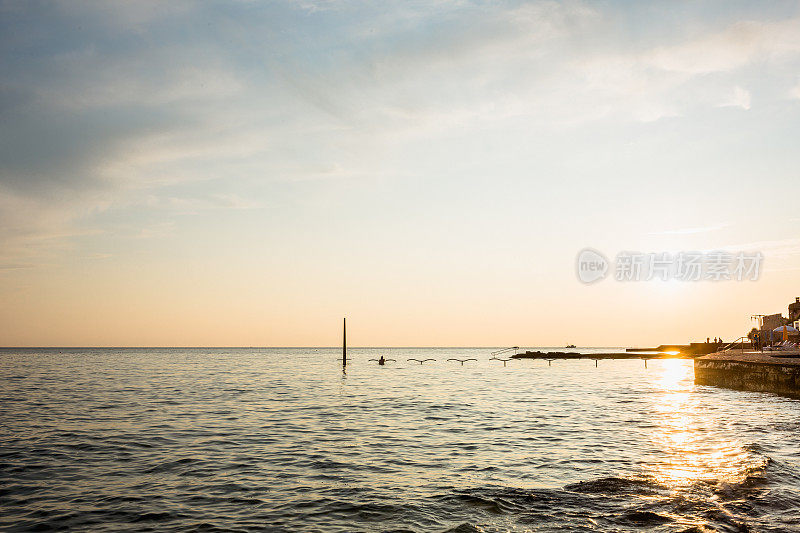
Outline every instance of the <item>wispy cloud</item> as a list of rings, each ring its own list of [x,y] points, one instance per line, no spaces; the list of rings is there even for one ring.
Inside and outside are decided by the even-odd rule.
[[[657,47],[643,54],[646,63],[664,70],[697,75],[734,71],[757,61],[779,61],[796,55],[800,50],[800,18],[795,17],[784,20],[770,21],[748,20],[735,23],[721,30],[710,32],[686,42]]]
[[[689,227],[665,230],[661,231],[648,233],[648,235],[687,235],[708,233],[721,230],[730,226],[729,223],[714,224],[716,225],[693,227]]]
[[[799,83],[790,89],[789,93],[790,97],[797,99],[800,99],[800,81]]]
[[[749,110],[751,106],[751,97],[750,92],[743,88],[738,86],[735,86],[728,97],[722,99],[718,106],[721,107],[737,107],[745,110]]]
[[[262,206],[260,202],[245,199],[235,194],[212,194],[204,197],[165,197],[153,195],[149,196],[146,202],[147,207],[165,209],[182,214],[195,213],[207,210],[230,209],[240,210],[255,209]]]
[[[35,265],[31,263],[27,264],[21,263],[0,263],[0,271],[20,270],[23,269],[33,268]]]
[[[782,259],[800,256],[800,238],[784,238],[786,239],[766,240],[749,242],[725,246],[720,249],[727,251],[758,251],[769,257],[777,259],[784,258]]]

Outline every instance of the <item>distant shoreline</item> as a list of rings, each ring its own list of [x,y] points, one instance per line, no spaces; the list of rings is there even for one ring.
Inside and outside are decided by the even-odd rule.
[[[0,346],[0,350],[11,349],[335,349],[340,350],[342,346],[337,346]],[[500,348],[502,346],[348,346],[348,349],[485,349],[490,350]],[[575,348],[572,350],[589,349],[626,349],[621,346],[584,346]],[[556,346],[532,346],[528,348],[562,350],[565,348]]]

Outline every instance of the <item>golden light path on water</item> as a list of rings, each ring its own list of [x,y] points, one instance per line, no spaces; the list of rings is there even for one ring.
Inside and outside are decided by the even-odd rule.
[[[661,391],[654,406],[654,429],[652,433],[653,444],[660,449],[659,457],[646,466],[659,483],[676,488],[686,487],[698,482],[719,483],[737,483],[743,481],[751,469],[760,467],[759,458],[750,453],[739,440],[728,438],[720,428],[720,421],[716,420],[713,413],[702,401],[702,396],[692,391],[694,375],[691,361],[677,359],[661,360],[654,384]]]
[[[800,404],[793,400],[694,384],[692,360],[554,360],[491,361],[483,348],[353,348],[346,374],[342,372],[340,348],[78,349],[0,349],[0,451],[0,530],[90,530],[117,531],[275,530],[349,532],[385,530],[422,532],[621,531],[794,531],[800,520]],[[398,362],[382,366],[374,363],[381,354]],[[422,365],[409,359],[437,359]]]

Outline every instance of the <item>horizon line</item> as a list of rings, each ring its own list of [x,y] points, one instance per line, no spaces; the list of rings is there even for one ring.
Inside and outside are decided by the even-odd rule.
[[[11,349],[341,349],[341,345],[327,346],[214,346],[110,346],[0,346],[0,350]],[[499,345],[471,346],[443,345],[439,346],[348,346],[348,349],[406,349],[410,348],[419,349],[456,348],[463,349],[487,349],[504,347]],[[519,348],[554,348],[567,349],[590,348],[615,348],[626,347],[623,345],[593,346],[577,346],[573,348],[567,348],[563,346],[531,345]]]

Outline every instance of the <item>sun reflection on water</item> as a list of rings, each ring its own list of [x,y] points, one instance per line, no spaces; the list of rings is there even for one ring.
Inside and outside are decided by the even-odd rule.
[[[727,438],[710,410],[702,402],[700,396],[693,392],[693,366],[691,361],[674,359],[660,361],[653,385],[657,390],[655,397],[653,420],[656,425],[651,434],[657,452],[647,467],[659,483],[674,487],[687,486],[700,481],[734,483],[743,481],[752,468],[758,466],[758,460],[738,440]]]

